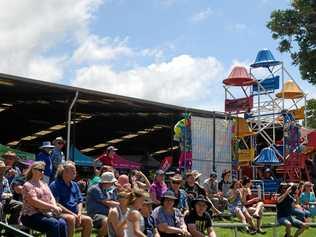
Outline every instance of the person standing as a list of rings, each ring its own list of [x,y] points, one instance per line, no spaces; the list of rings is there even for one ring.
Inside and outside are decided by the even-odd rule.
[[[116,152],[118,149],[113,146],[109,146],[108,148],[107,146],[106,152],[97,158],[95,159],[94,164],[94,169],[95,173],[99,173],[98,172],[97,168],[98,164],[102,166],[109,166],[113,167],[114,161],[115,155],[116,157]]]
[[[53,177],[56,173],[57,169],[59,165],[65,162],[65,156],[62,150],[64,148],[65,144],[65,142],[63,138],[61,137],[56,137],[53,141],[54,148],[51,153],[51,159],[53,167]]]
[[[49,185],[49,184],[53,177],[53,164],[51,158],[51,153],[55,146],[52,145],[51,142],[47,141],[45,141],[41,144],[43,145],[39,147],[40,151],[36,156],[36,161],[41,161],[45,163],[45,167],[43,181]]]
[[[77,183],[73,181],[76,176],[76,170],[75,163],[71,161],[67,161],[63,164],[59,165],[57,172],[55,181],[50,184],[50,188],[58,204],[62,209],[61,216],[66,220],[68,228],[68,237],[74,237],[75,227],[78,226],[82,227],[82,237],[88,237],[91,235],[92,227],[92,219],[88,216],[82,214],[83,205],[82,204],[83,200],[81,192]]]

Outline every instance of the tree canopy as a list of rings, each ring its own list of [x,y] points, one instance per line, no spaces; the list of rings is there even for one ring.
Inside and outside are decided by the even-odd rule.
[[[272,31],[272,38],[280,41],[278,48],[280,52],[286,52],[290,53],[293,63],[299,66],[299,69],[303,79],[306,80],[316,86],[316,0],[293,0],[289,9],[281,10],[275,10],[271,13],[271,17],[266,26]]]
[[[311,99],[307,101],[306,107],[307,127],[316,129],[316,99]]]

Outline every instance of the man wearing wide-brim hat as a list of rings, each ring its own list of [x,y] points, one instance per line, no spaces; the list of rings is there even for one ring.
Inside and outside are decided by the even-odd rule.
[[[207,211],[208,209],[212,207],[212,205],[205,197],[201,195],[192,200],[192,204],[193,208],[188,214],[185,218],[185,221],[188,227],[189,232],[194,236],[205,236],[206,232],[208,237],[216,237],[216,234],[212,226],[212,220],[210,215]]]
[[[152,215],[154,218],[159,232],[161,237],[168,236],[191,236],[187,229],[186,225],[185,225],[183,216],[180,210],[174,207],[177,201],[177,198],[174,193],[175,192],[170,191],[166,191],[163,195],[161,199],[161,205],[155,208]]]
[[[54,176],[56,172],[59,165],[65,162],[65,156],[62,150],[64,150],[63,149],[65,145],[65,141],[61,136],[54,138],[53,142],[52,142],[55,147],[53,149],[51,154],[51,158],[53,166],[53,174]]]
[[[117,202],[117,190],[114,185],[118,181],[114,176],[114,172],[105,172],[101,175],[101,179],[100,183],[93,185],[88,189],[87,194],[87,203],[86,201],[87,209],[87,214],[92,218],[94,227],[100,230],[99,233],[103,233],[104,236],[107,232],[107,226],[106,224],[107,216],[111,207],[119,206],[119,202]]]
[[[182,213],[189,209],[188,204],[186,192],[182,189],[181,188],[182,182],[183,184],[183,179],[181,175],[179,174],[175,174],[174,176],[170,177],[170,186],[169,190],[174,192],[174,193],[178,200],[176,207],[181,210]]]
[[[44,174],[43,181],[48,184],[50,183],[50,182],[53,178],[53,166],[51,158],[51,153],[55,146],[50,143],[52,142],[48,141],[43,141],[41,146],[39,147],[40,151],[36,156],[36,161],[43,161],[45,164]]]
[[[0,192],[0,220],[1,220],[6,216],[4,215],[10,214],[8,221],[9,224],[18,224],[19,222],[20,213],[22,209],[23,204],[20,202],[12,199],[12,195],[13,196],[11,192],[9,183],[7,179],[4,175],[6,167],[5,163],[1,160],[0,161],[0,187],[1,185]]]
[[[14,178],[15,177],[21,174],[21,172],[18,166],[17,165],[18,158],[15,152],[10,151],[6,151],[2,156],[3,157],[6,168],[6,169],[4,174],[8,181],[10,185],[11,183]]]

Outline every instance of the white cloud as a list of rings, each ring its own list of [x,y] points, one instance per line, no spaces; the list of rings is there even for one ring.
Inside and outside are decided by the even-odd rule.
[[[218,101],[218,98],[223,98],[224,91],[221,83],[223,76],[223,66],[217,59],[212,57],[204,58],[194,58],[188,55],[180,55],[167,62],[156,64],[152,64],[146,67],[142,67],[120,72],[115,72],[110,66],[104,65],[96,65],[84,68],[77,71],[76,79],[73,83],[74,85],[106,92],[152,100],[168,103],[172,103],[185,106],[196,106],[207,100],[216,107],[224,101]]]
[[[102,0],[60,0],[44,1],[32,0],[26,1],[12,0],[10,1],[0,1],[0,9],[3,9],[0,15],[0,52],[1,56],[0,67],[0,71],[4,73],[9,73],[27,76],[39,75],[38,65],[43,65],[47,73],[52,73],[43,78],[54,81],[61,78],[62,73],[61,69],[57,69],[57,58],[64,56],[57,55],[47,56],[49,49],[56,46],[60,41],[79,42],[89,34],[88,25],[92,17],[93,13],[102,2]]]
[[[213,14],[213,10],[209,8],[202,10],[194,14],[190,19],[192,22],[196,23],[206,20],[209,16]]]
[[[91,35],[85,39],[79,47],[80,48],[76,49],[72,57],[75,63],[92,62],[97,61],[108,60],[112,60],[122,56],[130,56],[133,54],[133,50],[128,47],[127,44],[128,39],[126,38],[122,40],[118,38],[112,39],[107,37],[101,38],[96,35]]]

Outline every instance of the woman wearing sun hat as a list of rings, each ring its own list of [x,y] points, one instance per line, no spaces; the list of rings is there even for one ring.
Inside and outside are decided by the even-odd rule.
[[[161,237],[171,237],[188,236],[192,236],[188,231],[184,221],[183,216],[180,210],[174,207],[178,200],[173,191],[166,191],[163,195],[161,201],[161,205],[153,210],[153,214],[152,214],[155,220],[159,233]]]

